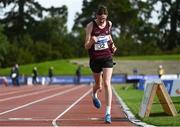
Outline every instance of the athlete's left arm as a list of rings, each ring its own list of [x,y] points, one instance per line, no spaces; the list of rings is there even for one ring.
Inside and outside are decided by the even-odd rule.
[[[113,55],[115,53],[117,49],[113,41],[111,34],[109,36],[110,42],[112,43],[111,46],[113,47],[111,47]],[[110,29],[109,27],[110,31],[111,31],[112,26],[112,22],[110,21],[109,20]]]

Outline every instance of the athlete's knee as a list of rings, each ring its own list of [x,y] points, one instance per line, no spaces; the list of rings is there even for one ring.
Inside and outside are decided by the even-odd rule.
[[[110,87],[111,84],[110,81],[104,81],[104,86],[105,88]]]

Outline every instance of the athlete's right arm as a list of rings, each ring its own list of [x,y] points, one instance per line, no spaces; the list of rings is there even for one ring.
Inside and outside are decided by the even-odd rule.
[[[86,30],[85,46],[84,44],[85,49],[90,49],[93,43],[94,43],[96,38],[91,36],[91,34],[93,27],[93,22],[90,22],[86,27],[85,32]]]

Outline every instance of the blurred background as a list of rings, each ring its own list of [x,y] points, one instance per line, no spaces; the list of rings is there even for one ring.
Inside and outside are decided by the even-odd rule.
[[[0,0],[0,86],[12,86],[29,85],[74,84],[76,85],[83,84],[93,85],[93,80],[91,72],[89,68],[89,61],[87,52],[84,48],[85,32],[85,25],[95,18],[95,12],[99,5],[103,5],[107,6],[109,13],[108,19],[112,21],[112,36],[115,44],[118,50],[114,55],[114,60],[115,64],[111,83],[116,85],[116,90],[121,97],[125,96],[126,101],[138,117],[139,106],[146,86],[145,80],[150,79],[156,80],[162,79],[170,96],[177,98],[172,98],[178,112],[180,112],[179,100],[180,94],[180,0]],[[166,117],[155,111],[161,109],[160,104],[154,107],[155,115],[145,120],[151,124],[163,126],[170,126],[174,125],[179,126],[180,114],[175,117]]]
[[[113,23],[113,27],[112,31],[114,40],[118,48],[116,56],[139,55],[150,55],[173,54],[180,54],[180,0],[129,0],[122,1],[116,0],[80,0],[75,4],[67,5],[69,4],[63,5],[63,0],[10,0],[0,0],[0,64],[1,68],[11,66],[16,63],[21,64],[26,64],[45,61],[70,58],[76,58],[87,57],[87,52],[83,49],[84,41],[84,26],[95,17],[94,13],[99,4],[107,5],[109,12],[109,18]],[[73,11],[76,15],[71,15],[68,19],[69,10]],[[77,8],[77,13],[72,9],[67,7]],[[70,23],[68,29],[68,22],[72,22]]]

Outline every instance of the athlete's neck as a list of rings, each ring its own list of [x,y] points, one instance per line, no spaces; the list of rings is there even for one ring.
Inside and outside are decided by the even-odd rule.
[[[102,22],[96,19],[96,21],[97,25],[101,28],[104,28],[106,25],[106,20],[102,21]]]

